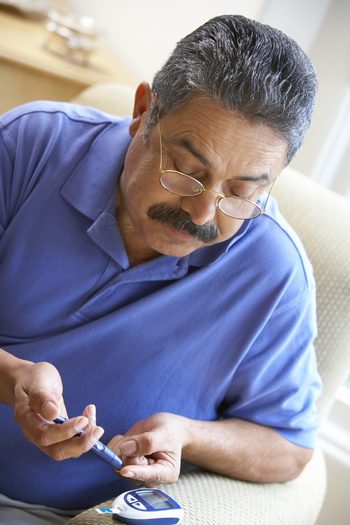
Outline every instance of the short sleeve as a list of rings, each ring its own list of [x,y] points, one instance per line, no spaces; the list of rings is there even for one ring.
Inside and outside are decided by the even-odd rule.
[[[262,330],[257,336],[249,352],[242,361],[227,392],[225,403],[224,417],[231,417],[245,419],[272,428],[294,444],[314,449],[317,429],[320,424],[316,409],[316,400],[320,394],[322,385],[317,370],[316,356],[313,341],[316,335],[315,288],[313,284],[291,303],[280,305],[269,318]]]
[[[8,208],[10,199],[11,187],[12,176],[13,170],[13,161],[10,156],[9,152],[0,129],[0,238],[1,238],[5,230],[9,220],[9,210]]]

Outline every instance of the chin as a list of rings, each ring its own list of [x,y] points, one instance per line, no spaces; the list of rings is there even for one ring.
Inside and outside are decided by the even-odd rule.
[[[206,245],[196,240],[193,244],[185,246],[180,244],[170,243],[157,243],[156,251],[161,254],[164,255],[176,257],[184,257],[188,255],[198,249]]]

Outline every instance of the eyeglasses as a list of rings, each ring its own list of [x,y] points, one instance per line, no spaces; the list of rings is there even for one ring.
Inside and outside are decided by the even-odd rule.
[[[214,191],[205,188],[202,183],[191,176],[176,170],[163,170],[163,153],[162,138],[157,94],[155,92],[155,98],[157,110],[160,144],[160,163],[159,170],[161,174],[159,180],[162,187],[171,193],[184,197],[194,197],[206,192],[212,193],[217,196],[216,205],[224,214],[232,218],[242,220],[248,220],[253,219],[266,212],[267,204],[276,180],[274,180],[268,193],[264,208],[262,208],[256,203],[246,198],[235,196],[225,196]]]

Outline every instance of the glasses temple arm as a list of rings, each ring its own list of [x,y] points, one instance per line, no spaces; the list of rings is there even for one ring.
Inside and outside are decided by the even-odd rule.
[[[262,213],[265,213],[266,211],[267,205],[273,189],[278,177],[276,177],[272,184],[268,193],[268,195],[265,203],[264,210],[263,208]]]
[[[163,172],[162,167],[162,152],[163,148],[162,143],[162,139],[161,130],[159,113],[158,98],[157,94],[158,93],[154,92],[155,99],[157,112],[157,116],[159,132],[160,146],[160,164],[159,168],[160,172]]]

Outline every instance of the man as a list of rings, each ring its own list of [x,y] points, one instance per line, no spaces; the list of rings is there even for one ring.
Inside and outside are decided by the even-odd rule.
[[[278,176],[300,146],[310,123],[316,86],[313,66],[297,45],[280,32],[239,16],[223,16],[212,20],[181,41],[167,63],[156,76],[152,88],[144,81],[137,89],[132,120],[115,118],[88,108],[45,102],[30,104],[7,113],[1,120],[0,294],[2,299],[0,322],[1,363],[0,412],[2,423],[0,485],[4,507],[24,505],[28,513],[39,505],[73,511],[101,502],[131,487],[130,481],[150,485],[176,482],[182,460],[235,478],[264,482],[289,480],[297,477],[311,457],[318,421],[314,405],[321,389],[312,342],[316,332],[313,272],[297,237],[279,213],[271,193]],[[124,460],[118,476],[88,452],[106,430],[103,439]],[[59,415],[71,418],[61,426],[51,422]]]

